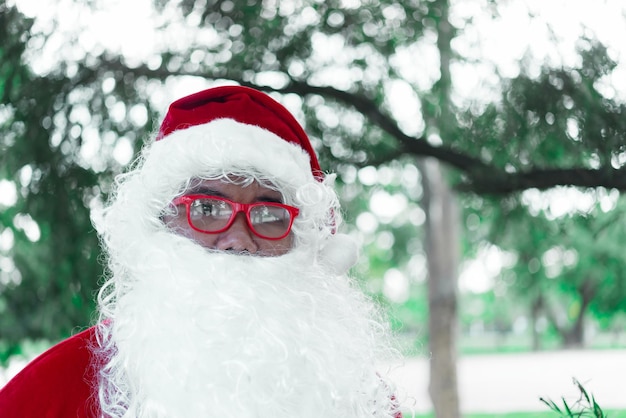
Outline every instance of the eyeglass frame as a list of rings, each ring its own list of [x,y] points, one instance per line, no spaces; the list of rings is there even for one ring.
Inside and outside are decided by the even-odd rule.
[[[244,213],[247,224],[251,232],[258,237],[268,240],[279,240],[283,239],[289,235],[296,217],[299,215],[300,211],[298,208],[288,205],[276,202],[265,202],[265,201],[249,203],[242,203],[236,202],[221,196],[198,194],[192,194],[175,197],[172,201],[172,204],[177,206],[181,204],[185,206],[187,223],[194,230],[201,233],[210,234],[218,234],[228,230],[234,222],[236,217],[239,213]],[[207,231],[200,229],[194,225],[191,219],[190,204],[199,199],[212,199],[225,202],[231,205],[233,209],[229,219],[224,227],[215,231]],[[288,212],[290,216],[289,223],[285,233],[278,237],[267,237],[257,232],[250,218],[250,211],[256,206],[269,206],[282,208]]]

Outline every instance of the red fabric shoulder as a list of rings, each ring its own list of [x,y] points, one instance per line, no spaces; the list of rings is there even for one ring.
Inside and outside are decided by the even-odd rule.
[[[92,360],[92,348],[96,346],[94,326],[61,342],[43,353],[32,361],[0,390],[0,417],[8,418],[96,418],[99,414],[96,387],[95,364]]]

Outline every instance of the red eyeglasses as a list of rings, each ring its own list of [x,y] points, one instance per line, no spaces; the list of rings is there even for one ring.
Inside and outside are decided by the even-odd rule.
[[[177,197],[173,201],[173,205],[185,205],[188,223],[192,229],[204,233],[216,234],[227,230],[231,226],[239,212],[245,213],[248,226],[253,233],[262,239],[277,240],[284,238],[289,234],[294,220],[299,213],[299,209],[291,206],[273,202],[260,202],[245,204],[231,201],[222,197],[207,195],[194,194]]]

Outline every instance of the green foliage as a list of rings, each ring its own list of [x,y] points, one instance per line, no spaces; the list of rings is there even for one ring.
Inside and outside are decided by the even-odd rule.
[[[64,100],[69,80],[60,73],[52,73],[43,78],[34,74],[22,60],[27,44],[38,36],[29,32],[33,22],[21,16],[15,8],[2,5],[0,9],[0,43],[3,53],[0,68],[0,108],[2,115],[0,122],[0,180],[10,180],[17,190],[16,204],[2,210],[0,217],[0,231],[6,240],[8,236],[13,243],[7,254],[0,254],[0,257],[10,257],[11,263],[3,264],[0,283],[0,334],[6,349],[0,355],[0,361],[17,350],[17,344],[27,336],[38,338],[58,339],[62,335],[68,335],[77,324],[83,324],[93,310],[93,293],[102,269],[97,265],[98,243],[94,233],[89,233],[90,220],[86,203],[99,180],[92,171],[75,165],[66,145],[77,138],[67,137],[67,143],[51,144],[54,131],[51,127],[59,102]],[[70,133],[57,130],[54,134],[62,137]]]
[[[106,188],[102,188],[121,167],[111,156],[119,134],[132,138],[137,128],[128,114],[122,119],[110,117],[113,107],[118,100],[132,107],[133,101],[127,96],[121,101],[118,94],[132,90],[133,86],[115,82],[112,91],[103,94],[102,81],[113,76],[89,68],[89,58],[75,66],[62,62],[45,74],[37,74],[29,67],[28,49],[31,44],[45,44],[46,35],[31,32],[33,22],[20,14],[18,10],[3,3],[0,7],[0,86],[0,176],[0,180],[16,188],[16,202],[0,209],[0,233],[5,243],[0,252],[0,336],[2,342],[0,362],[19,350],[18,345],[26,338],[55,341],[71,334],[77,328],[89,325],[93,317],[95,294],[103,271],[98,238],[91,223],[89,206],[92,201],[105,199]],[[100,154],[90,162],[84,156],[83,151],[93,145],[93,141],[100,141]]]
[[[592,395],[588,394],[586,390],[581,383],[574,379],[574,383],[580,392],[580,397],[574,404],[570,404],[562,397],[562,408],[555,402],[549,399],[539,398],[545,404],[553,411],[557,413],[562,417],[575,418],[591,417],[596,418],[605,418],[609,415],[605,414]]]
[[[552,68],[545,65],[538,76],[522,73],[516,78],[503,81],[502,95],[499,101],[490,104],[480,111],[473,108],[461,113],[461,123],[464,127],[464,134],[454,143],[455,147],[480,155],[483,160],[505,172],[502,182],[510,182],[519,172],[529,174],[520,176],[519,180],[540,189],[545,189],[556,184],[564,184],[562,180],[582,175],[586,171],[592,176],[598,176],[597,181],[584,181],[579,184],[586,186],[600,186],[603,180],[616,175],[611,164],[616,162],[625,149],[624,134],[626,127],[624,115],[626,108],[624,104],[604,96],[598,91],[603,78],[615,69],[616,63],[610,57],[605,46],[595,40],[583,38],[579,41],[578,53],[581,58],[580,66],[573,68]],[[475,184],[477,192],[487,191],[482,185]],[[503,190],[512,186],[502,184]],[[536,169],[535,176],[529,173]]]
[[[544,316],[559,333],[565,345],[582,345],[583,320],[590,313],[600,316],[622,311],[626,303],[624,289],[626,282],[622,267],[626,261],[620,244],[626,237],[620,221],[624,215],[624,200],[616,197],[613,208],[603,209],[597,204],[588,212],[575,213],[555,218],[547,211],[542,210],[536,213],[529,213],[530,209],[521,204],[508,211],[502,203],[500,216],[493,219],[493,228],[488,236],[493,243],[515,255],[516,261],[508,270],[504,270],[496,284],[497,291],[506,298],[512,292],[517,300],[525,302],[532,317]]]

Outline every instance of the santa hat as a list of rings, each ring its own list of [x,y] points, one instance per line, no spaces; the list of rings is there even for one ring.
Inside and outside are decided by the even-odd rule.
[[[156,140],[162,140],[182,130],[190,129],[201,132],[205,138],[211,137],[219,141],[232,141],[232,146],[216,147],[246,158],[249,150],[258,155],[262,155],[268,163],[256,169],[270,168],[274,164],[285,165],[294,168],[291,163],[301,151],[307,154],[312,175],[318,180],[322,180],[323,176],[317,157],[308,137],[300,125],[287,109],[268,95],[254,89],[241,86],[222,86],[201,91],[182,98],[172,103],[160,127]],[[223,163],[234,162],[233,156],[224,156]],[[274,148],[282,148],[278,154],[272,155]]]

